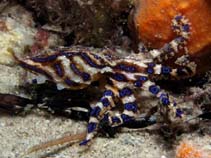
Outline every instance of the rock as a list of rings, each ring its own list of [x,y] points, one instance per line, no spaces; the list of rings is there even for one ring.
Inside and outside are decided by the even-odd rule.
[[[23,55],[30,52],[36,55],[37,52],[41,52],[41,50],[47,49],[50,47],[55,47],[59,45],[63,45],[63,42],[58,35],[45,31],[40,28],[36,28],[35,23],[31,14],[31,13],[26,10],[26,9],[19,5],[11,5],[6,8],[1,14],[0,21],[0,55],[0,64],[12,66],[14,65],[14,60],[12,54],[12,52],[19,53],[17,54]]]

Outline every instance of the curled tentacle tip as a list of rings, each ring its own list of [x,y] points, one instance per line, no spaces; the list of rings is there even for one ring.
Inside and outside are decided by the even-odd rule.
[[[184,43],[187,47],[189,55],[194,58],[199,66],[196,73],[205,72],[210,69],[210,63],[208,59],[210,55],[211,51],[209,51],[211,44],[211,20],[204,20],[211,15],[211,4],[206,0],[197,0],[191,1],[183,0],[177,1],[173,0],[169,0],[168,2],[160,0],[154,1],[156,0],[138,0],[141,5],[137,5],[135,13],[133,19],[135,27],[135,32],[132,30],[139,40],[146,44],[150,43],[151,48],[161,48],[164,44],[169,42],[176,36],[169,26],[170,26],[173,17],[175,19],[172,21],[178,22],[182,21],[188,24],[183,26],[184,37],[191,42]],[[184,51],[183,53],[181,50],[179,55],[187,53]],[[177,26],[174,30],[180,30]],[[197,10],[197,12],[193,13],[193,10]],[[166,61],[171,63],[171,60]],[[162,10],[165,12],[160,12]],[[150,13],[153,11],[153,14]]]

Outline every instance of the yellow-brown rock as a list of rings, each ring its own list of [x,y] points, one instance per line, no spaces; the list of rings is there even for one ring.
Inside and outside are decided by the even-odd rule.
[[[209,65],[211,58],[211,0],[138,0],[138,1],[134,17],[134,21],[136,30],[136,35],[138,35],[138,39],[142,41],[146,44],[150,44],[151,48],[158,48],[173,39],[175,35],[171,29],[171,21],[174,16],[179,14],[185,15],[189,20],[191,24],[191,35],[189,40],[187,46],[189,50],[189,54],[196,60],[199,66],[197,67],[202,67],[203,64],[203,69]],[[202,69],[199,70],[202,71]]]

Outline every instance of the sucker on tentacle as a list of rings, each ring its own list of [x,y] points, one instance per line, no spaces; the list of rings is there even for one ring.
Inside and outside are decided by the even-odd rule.
[[[133,93],[133,89],[141,89],[149,92],[153,95],[158,98],[163,108],[168,109],[170,116],[169,120],[176,118],[183,118],[183,113],[170,98],[168,94],[153,82],[153,76],[163,77],[181,78],[190,76],[194,74],[196,65],[187,58],[183,64],[179,64],[178,68],[172,68],[168,66],[162,65],[162,61],[172,57],[181,50],[187,51],[186,46],[185,46],[189,38],[190,32],[190,25],[187,19],[181,15],[177,15],[172,21],[172,29],[177,35],[177,37],[159,49],[154,49],[149,51],[143,47],[139,49],[143,51],[136,55],[132,54],[127,57],[123,57],[109,56],[109,50],[102,50],[103,53],[95,53],[88,49],[78,48],[76,49],[64,47],[56,50],[50,55],[38,56],[30,58],[22,59],[14,55],[21,66],[57,84],[58,89],[66,88],[75,90],[84,88],[88,86],[93,82],[101,78],[105,78],[107,81],[103,95],[90,112],[90,117],[88,125],[86,138],[79,145],[87,145],[97,133],[98,125],[101,120],[104,120],[108,122],[110,126],[119,126],[130,121],[135,119],[139,113],[138,106],[135,95]],[[124,111],[113,113],[112,111],[117,105],[116,101],[117,99],[121,101]],[[146,58],[141,58],[142,55]]]

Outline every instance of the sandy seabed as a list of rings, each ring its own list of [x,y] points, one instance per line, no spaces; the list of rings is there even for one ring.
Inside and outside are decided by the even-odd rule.
[[[138,131],[133,131],[129,132],[125,132],[119,133],[113,138],[102,138],[98,137],[94,140],[92,145],[87,149],[82,148],[78,146],[78,144],[62,146],[58,146],[24,156],[22,157],[31,158],[42,158],[46,157],[51,158],[68,158],[70,157],[79,158],[77,157],[84,158],[90,157],[95,158],[103,157],[101,158],[114,158],[118,157],[125,158],[171,158],[175,157],[175,145],[171,146],[168,142],[164,141],[162,137],[158,135],[150,134],[148,132]],[[75,134],[84,131],[86,126],[84,122],[77,122],[70,119],[63,118],[59,118],[54,116],[50,116],[46,117],[44,113],[36,110],[36,113],[34,112],[26,116],[6,116],[8,115],[1,116],[0,129],[0,148],[1,158],[19,158],[31,147],[46,141],[61,137],[62,136],[70,134]],[[201,136],[197,133],[193,133],[189,134],[183,134],[180,139],[184,139],[196,145],[203,146],[203,148],[207,150],[211,150],[211,141],[210,136],[207,135]]]

